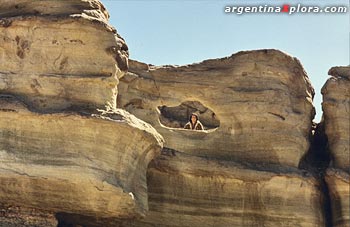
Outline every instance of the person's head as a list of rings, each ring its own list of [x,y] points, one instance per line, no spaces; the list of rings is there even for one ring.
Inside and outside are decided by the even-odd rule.
[[[190,121],[193,125],[194,124],[196,123],[198,119],[198,115],[194,113],[193,112],[190,116]]]

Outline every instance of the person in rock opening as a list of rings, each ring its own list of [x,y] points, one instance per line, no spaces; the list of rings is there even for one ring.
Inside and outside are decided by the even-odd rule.
[[[184,129],[197,130],[204,130],[204,128],[202,124],[199,120],[199,118],[197,114],[193,113],[190,116],[189,121],[184,127]]]

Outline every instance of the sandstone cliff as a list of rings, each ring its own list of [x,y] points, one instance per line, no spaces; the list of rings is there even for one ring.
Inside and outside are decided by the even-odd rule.
[[[249,168],[233,162],[215,161],[176,153],[176,156],[163,156],[153,161],[148,170],[148,178],[150,210],[142,221],[135,223],[126,222],[123,226],[170,226],[174,227],[191,226],[220,226],[224,227],[239,226],[324,226],[324,221],[320,201],[322,194],[318,184],[313,177],[305,177],[299,172],[271,172]]]
[[[350,187],[350,159],[350,92],[350,67],[334,67],[329,70],[330,77],[322,89],[323,99],[322,105],[324,113],[325,134],[327,135],[328,141],[328,149],[331,154],[332,162],[331,164],[334,169],[330,169],[328,170],[325,178],[330,191],[331,204],[333,217],[333,226],[338,227],[350,227],[350,207],[349,203]]]
[[[283,165],[297,167],[301,158],[309,150],[309,142],[308,137],[311,130],[311,123],[314,116],[314,109],[312,103],[314,92],[307,76],[298,60],[277,50],[261,50],[255,51],[240,52],[229,57],[220,59],[208,60],[197,64],[182,66],[151,66],[131,60],[129,72],[121,80],[119,86],[118,106],[125,109],[141,119],[153,125],[165,138],[165,146],[186,153],[201,156],[258,163]],[[172,125],[183,127],[180,122],[186,122],[191,111],[198,112],[206,127],[216,124],[216,128],[210,129],[205,132],[191,132],[172,127]]]
[[[75,112],[48,114],[42,114],[30,111],[22,103],[7,97],[0,97],[1,112],[0,128],[1,174],[0,199],[8,203],[19,204],[23,203],[31,207],[37,207],[58,212],[74,213],[104,217],[131,216],[144,213],[147,208],[147,195],[145,175],[148,163],[156,156],[155,151],[160,150],[161,137],[155,137],[156,133],[151,127],[125,112],[120,110],[90,114]]]
[[[4,93],[15,95],[38,109],[48,111],[79,107],[88,108],[100,108],[108,104],[115,108],[116,86],[119,78],[127,68],[127,47],[124,41],[107,22],[108,15],[99,1],[93,0],[86,1],[78,0],[59,1],[3,0],[0,7],[0,37],[1,43],[0,64],[0,90]]]
[[[297,59],[277,50],[242,51],[226,58],[207,60],[200,63],[182,66],[154,66],[128,59],[128,48],[125,42],[108,23],[109,14],[99,0],[69,0],[65,1],[45,0],[3,0],[0,8],[0,227],[102,227],[130,226],[139,227],[222,226],[349,227],[349,93],[350,67],[335,67],[330,70],[331,77],[322,89],[324,121],[317,125],[313,124],[314,110],[312,103],[314,91],[301,64]],[[206,130],[202,131],[183,130],[183,126],[192,112],[198,114]]]
[[[323,99],[322,107],[324,112],[325,131],[328,138],[330,152],[332,153],[334,167],[342,169],[349,173],[350,173],[350,162],[349,158],[350,152],[349,142],[350,134],[350,67],[334,67],[329,70],[329,75],[331,75],[322,89]]]
[[[127,70],[128,50],[124,41],[108,23],[108,14],[100,2],[95,0],[47,1],[34,1],[26,0],[16,1],[4,0],[0,6],[0,171],[0,203],[1,209],[0,226],[56,226],[60,214],[68,215],[72,214],[105,218],[128,218],[144,216],[148,208],[146,174],[148,163],[159,154],[162,147],[163,139],[150,125],[136,118],[125,111],[116,109],[116,101],[118,80]]]
[[[332,218],[333,226],[336,227],[350,227],[350,178],[349,174],[338,170],[332,169],[328,169],[326,176],[326,181],[329,188],[330,197],[331,201]]]
[[[148,170],[148,180],[150,209],[145,218],[138,221],[132,220],[120,222],[120,226],[315,226],[322,226],[326,225],[324,203],[325,197],[321,183],[318,179],[297,169],[301,161],[311,148],[310,141],[314,112],[312,101],[314,92],[304,71],[298,60],[276,50],[258,50],[238,53],[226,58],[209,60],[197,64],[182,66],[154,66],[134,61],[129,61],[130,71],[119,81],[118,106],[125,109],[154,126],[165,138],[165,147],[162,157],[154,159]],[[206,129],[205,131],[191,131],[182,129],[191,112],[197,112]]]

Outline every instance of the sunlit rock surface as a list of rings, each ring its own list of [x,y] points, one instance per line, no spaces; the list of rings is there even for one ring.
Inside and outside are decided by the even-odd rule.
[[[26,206],[44,209],[56,212],[76,213],[89,216],[112,217],[131,217],[144,214],[147,209],[147,199],[146,172],[148,164],[160,151],[162,142],[161,136],[150,126],[124,111],[120,110],[99,112],[90,114],[85,112],[68,112],[45,114],[33,112],[21,103],[9,97],[0,97],[0,158],[0,197],[2,202],[15,205],[22,204]]]
[[[350,67],[334,67],[329,70],[329,75],[331,75],[322,89],[323,99],[322,107],[324,112],[323,114],[325,126],[325,131],[328,138],[329,147],[333,160],[333,166],[350,173],[350,144],[349,140],[350,136]]]
[[[332,169],[328,169],[325,179],[328,186],[331,200],[332,215],[333,227],[350,227],[350,178],[349,174],[343,171]]]
[[[220,162],[176,153],[176,156],[163,155],[152,162],[148,171],[149,203],[149,211],[145,218],[137,222],[124,222],[121,226],[169,226],[173,227],[192,226],[221,226],[225,227],[236,226],[323,226],[324,222],[322,213],[320,208],[321,204],[320,198],[322,197],[317,182],[311,177],[302,176],[300,172],[296,170],[288,173],[277,173],[261,170],[254,170],[232,162]]]
[[[2,0],[0,9],[0,227],[51,227],[102,227],[127,226],[148,227],[263,226],[314,227],[324,226],[331,221],[335,227],[349,226],[349,163],[345,158],[349,153],[349,125],[345,124],[349,117],[349,67],[335,67],[330,70],[331,77],[323,89],[324,126],[335,169],[328,169],[324,180],[297,168],[310,147],[310,141],[314,142],[312,149],[324,150],[327,141],[313,140],[311,130],[314,109],[312,103],[314,91],[302,66],[297,59],[277,50],[261,50],[240,52],[226,58],[207,60],[200,63],[182,66],[154,66],[135,61],[128,62],[128,48],[124,41],[108,23],[109,14],[99,0],[40,1],[20,0]],[[191,131],[182,129],[192,111],[196,112],[205,127],[205,131]],[[324,215],[328,199],[332,215]],[[327,161],[321,160],[307,160],[307,164]]]
[[[262,163],[269,163],[297,167],[301,158],[307,151],[309,147],[308,136],[311,130],[311,120],[314,116],[314,109],[312,104],[313,90],[302,66],[297,59],[277,50],[260,50],[240,52],[227,58],[208,60],[196,64],[181,66],[152,66],[130,60],[130,70],[121,80],[119,86],[118,107],[123,108],[155,127],[166,139],[165,146],[185,153],[216,158]],[[193,132],[176,128],[170,128],[160,123],[163,117],[158,107],[171,107],[178,106],[186,102],[197,102],[214,113],[210,117],[219,122],[219,127],[203,132]],[[169,121],[186,121],[188,116],[179,120],[179,114],[175,111],[173,116],[167,116]],[[198,109],[199,117],[205,110]]]
[[[328,144],[327,148],[331,155],[331,168],[327,170],[325,178],[329,191],[330,200],[332,212],[332,222],[334,227],[350,227],[350,206],[349,202],[350,198],[350,179],[349,175],[350,171],[350,102],[350,67],[334,67],[329,70],[328,74],[331,76],[322,88],[323,100],[322,106],[323,110],[323,119],[325,127],[325,134],[328,140]]]
[[[14,94],[39,109],[47,111],[60,110],[70,108],[100,108],[106,105],[115,106],[118,79],[127,69],[127,61],[128,53],[126,43],[107,22],[108,14],[100,2],[95,0],[41,1],[22,0],[18,1],[4,0],[0,6],[0,89],[1,93]]]
[[[122,77],[128,67],[128,50],[124,41],[108,23],[108,14],[100,2],[95,0],[39,1],[21,0],[17,1],[3,0],[0,5],[0,203],[0,223],[1,227],[20,226],[56,226],[60,220],[56,220],[58,214],[81,215],[87,217],[112,218],[131,218],[144,216],[148,208],[146,174],[148,163],[159,154],[162,148],[163,138],[151,126],[123,110],[116,109],[116,102],[118,78]]]

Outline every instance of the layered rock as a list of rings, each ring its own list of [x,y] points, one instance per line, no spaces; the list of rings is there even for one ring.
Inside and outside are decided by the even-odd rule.
[[[107,22],[108,15],[101,3],[95,0],[37,1],[24,0],[18,1],[4,0],[0,7],[0,38],[1,42],[0,49],[0,92],[15,95],[38,109],[45,111],[53,111],[71,108],[101,108],[107,105],[115,107],[118,79],[127,68],[127,47],[124,41]]]
[[[163,139],[150,125],[136,118],[125,111],[116,109],[116,100],[118,79],[127,71],[128,52],[125,42],[107,22],[108,14],[100,2],[95,0],[41,1],[19,0],[21,1],[4,0],[0,6],[0,144],[0,201],[4,211],[0,216],[0,225],[5,226],[53,226],[58,224],[53,217],[59,214],[79,215],[84,217],[113,218],[130,218],[143,216],[148,209],[146,175],[148,163],[159,154],[162,147]],[[8,207],[17,207],[15,212],[9,212]]]
[[[322,89],[323,99],[322,107],[324,112],[323,117],[325,127],[325,131],[328,141],[328,148],[332,158],[332,168],[327,170],[325,178],[329,191],[330,200],[332,211],[332,221],[334,227],[350,227],[350,206],[349,202],[350,198],[350,179],[349,175],[350,171],[350,106],[350,67],[334,67],[330,69],[328,74],[331,75]]]
[[[48,211],[74,213],[90,216],[109,217],[127,217],[144,214],[147,209],[146,169],[148,164],[161,149],[162,138],[153,128],[122,110],[108,111],[93,114],[74,112],[46,114],[31,112],[21,103],[8,97],[0,99],[1,108],[0,113],[0,146],[1,156],[0,179],[1,183],[0,190],[1,201],[6,201],[7,204],[24,204],[30,207],[44,208]]]
[[[334,169],[328,169],[327,173],[325,178],[328,186],[331,201],[332,215],[333,227],[350,227],[350,178],[349,174],[343,171]]]
[[[334,67],[329,70],[329,75],[331,75],[322,89],[323,99],[322,107],[324,112],[323,116],[325,125],[325,132],[328,138],[329,148],[333,158],[333,166],[350,173],[350,146],[349,142],[350,134],[350,67]]]
[[[136,116],[154,126],[165,138],[166,147],[193,155],[224,159],[290,166],[297,167],[301,158],[307,151],[309,147],[308,136],[311,130],[311,121],[314,115],[312,100],[314,93],[307,76],[298,60],[277,50],[243,51],[226,58],[209,60],[196,64],[181,66],[163,66],[157,67],[134,61],[130,61],[130,70],[121,80],[119,87],[118,106],[127,110]],[[212,129],[200,132],[184,130],[165,126],[162,111],[165,107],[172,107],[179,106],[172,115],[167,112],[168,122],[177,122],[181,127],[181,122],[186,122],[188,115],[180,119],[183,103],[199,103],[205,109],[199,109],[194,106],[188,110],[196,109],[200,116],[210,110],[212,120],[218,122],[218,128],[205,126]]]
[[[286,173],[280,173],[261,170],[254,170],[236,163],[223,161],[219,162],[177,153],[176,156],[163,155],[152,162],[148,171],[148,180],[150,209],[145,218],[138,222],[124,222],[121,226],[173,226],[221,226],[226,227],[235,226],[324,226],[323,214],[320,208],[322,195],[317,182],[311,177],[303,176],[297,171]]]
[[[330,222],[325,218],[323,205],[328,198],[321,181],[296,168],[310,147],[311,124],[314,114],[312,100],[314,92],[299,60],[277,50],[264,50],[240,52],[229,57],[183,66],[153,66],[131,60],[128,74],[128,49],[124,41],[108,23],[108,13],[98,0],[39,1],[21,0],[3,0],[0,8],[0,156],[0,226],[8,227],[17,226],[83,226],[87,227],[114,226],[298,226],[323,226]],[[349,126],[344,124],[349,108],[349,66],[330,69],[332,77],[323,88],[326,132],[334,159],[335,167],[348,171],[349,163],[344,160],[348,151]],[[326,176],[334,226],[346,226],[349,221],[349,174],[338,169],[328,171]],[[192,111],[198,113],[205,127],[205,131],[191,131],[182,129]],[[310,149],[323,151],[325,142],[320,128],[322,142]],[[156,158],[162,148],[163,140],[158,131],[164,136],[166,146],[161,157]],[[118,93],[118,107],[126,109],[137,117],[115,107]],[[324,164],[324,160],[312,160]]]

